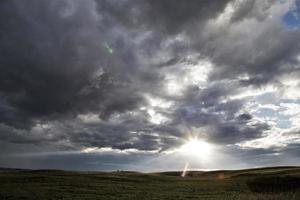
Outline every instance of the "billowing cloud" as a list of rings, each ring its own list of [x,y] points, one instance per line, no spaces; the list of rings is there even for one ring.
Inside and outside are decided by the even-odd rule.
[[[32,0],[24,2],[11,0],[0,2],[0,139],[3,143],[3,153],[12,154],[31,153],[37,151],[48,154],[55,152],[81,152],[79,158],[83,158],[81,153],[93,149],[111,149],[114,154],[129,151],[135,159],[149,153],[151,158],[172,151],[182,145],[188,137],[197,137],[215,145],[235,148],[231,151],[238,159],[243,154],[250,156],[257,154],[254,158],[274,153],[287,154],[297,151],[299,140],[298,128],[299,115],[298,102],[300,48],[299,44],[300,30],[297,26],[288,26],[293,22],[284,16],[297,12],[299,5],[298,0],[285,1],[229,0],[224,1],[210,0],[204,1],[192,0],[188,1],[156,0],[66,0],[58,1]],[[282,142],[276,140],[274,136],[280,136]],[[93,156],[86,160],[97,158]]]

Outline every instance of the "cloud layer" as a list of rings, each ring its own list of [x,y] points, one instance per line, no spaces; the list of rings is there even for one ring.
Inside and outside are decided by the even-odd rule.
[[[159,155],[177,148],[189,137],[197,137],[216,145],[234,148],[235,156],[240,157],[236,152],[244,152],[250,155],[265,155],[265,151],[288,154],[298,148],[299,138],[297,121],[299,121],[299,96],[296,92],[299,88],[300,30],[295,26],[291,29],[283,16],[292,11],[297,16],[298,1],[280,1],[230,0],[222,1],[212,0],[206,1],[138,0],[66,0],[58,1],[32,0],[24,2],[7,0],[0,2],[0,139],[3,143],[3,153],[16,154],[31,153],[38,151],[46,153],[55,152],[76,151],[81,152],[87,149],[110,148],[117,151],[135,150],[142,157],[145,152]],[[266,144],[269,138],[274,138],[272,145]],[[265,149],[257,153],[252,149]],[[282,142],[275,139],[279,134]]]

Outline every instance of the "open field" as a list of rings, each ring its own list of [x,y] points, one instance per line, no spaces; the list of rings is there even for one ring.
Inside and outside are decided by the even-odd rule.
[[[209,199],[224,200],[228,199],[237,200],[300,200],[300,167],[275,167],[273,168],[266,168],[232,171],[194,172],[189,172],[185,178],[181,177],[179,172],[148,173],[126,172],[113,172],[109,173],[99,172],[74,172],[54,170],[26,170],[0,169],[0,200],[5,199],[25,199],[48,200],[52,199],[77,200],[81,199],[96,200],[144,200],[142,199],[162,200]]]

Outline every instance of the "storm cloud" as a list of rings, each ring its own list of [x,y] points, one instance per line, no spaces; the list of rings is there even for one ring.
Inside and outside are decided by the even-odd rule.
[[[189,136],[200,138],[212,144],[226,147],[234,145],[234,154],[239,157],[238,151],[261,155],[266,155],[252,149],[262,149],[273,154],[275,150],[287,154],[298,150],[299,136],[294,130],[298,128],[299,113],[290,111],[299,105],[299,95],[293,95],[300,85],[299,77],[300,47],[298,42],[300,38],[300,29],[296,26],[292,27],[288,26],[291,22],[283,17],[291,12],[297,16],[298,0],[285,1],[229,0],[224,1],[210,0],[201,1],[195,0],[186,1],[158,0],[72,0],[50,1],[43,0],[15,1],[4,0],[0,2],[0,139],[3,143],[3,151],[9,154],[13,154],[32,153],[38,151],[46,153],[81,152],[75,155],[83,159],[81,153],[85,151],[107,149],[118,152],[135,151],[133,158],[138,160],[137,155],[160,154],[178,149]],[[279,135],[285,143],[274,140],[272,144],[265,145],[264,141]],[[117,154],[110,159],[115,160],[121,159]],[[90,156],[87,160],[96,159],[97,156]],[[2,158],[0,162],[5,164],[6,158]]]

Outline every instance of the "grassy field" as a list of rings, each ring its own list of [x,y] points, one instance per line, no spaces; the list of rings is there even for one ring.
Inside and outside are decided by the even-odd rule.
[[[77,200],[81,199],[86,200],[151,200],[187,200],[185,199],[237,200],[300,200],[300,167],[277,167],[275,168],[266,168],[232,171],[194,172],[189,172],[185,178],[181,177],[179,172],[148,173],[124,172],[113,172],[109,173],[97,172],[75,172],[52,170],[26,170],[0,169],[0,200],[5,199],[18,200],[16,199],[57,200]]]

